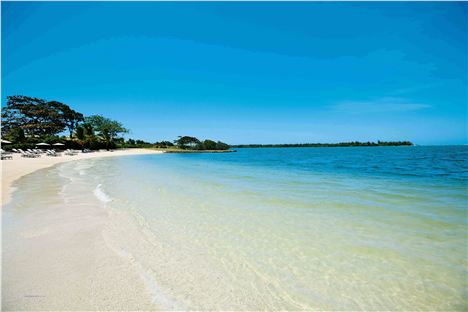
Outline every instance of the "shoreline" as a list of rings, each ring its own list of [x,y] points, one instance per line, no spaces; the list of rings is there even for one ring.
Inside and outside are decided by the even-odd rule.
[[[132,258],[124,257],[111,245],[114,219],[112,210],[106,209],[106,203],[93,196],[81,198],[78,204],[62,203],[43,206],[40,213],[29,211],[14,215],[15,220],[22,222],[20,227],[2,225],[2,235],[5,240],[2,249],[2,310],[128,310],[132,309],[145,310],[162,309],[157,303],[153,302],[148,288]],[[162,154],[162,152],[140,149],[83,153],[73,156],[49,157],[44,155],[39,158],[23,158],[19,155],[14,155],[12,160],[2,160],[2,219],[11,217],[12,211],[5,203],[10,202],[15,189],[12,185],[14,181],[43,169],[49,170],[57,165],[77,160],[151,154]],[[38,192],[46,191],[48,186],[39,187]],[[36,183],[41,183],[42,179],[39,175]],[[132,285],[130,290],[127,285]]]
[[[13,184],[17,189],[3,211],[2,309],[7,311],[32,310],[146,310],[310,310],[345,310],[350,309],[383,310],[393,307],[400,310],[419,309],[457,310],[466,306],[462,290],[465,283],[460,274],[463,251],[459,242],[465,232],[464,224],[457,219],[466,196],[458,183],[441,178],[457,200],[442,208],[438,184],[426,185],[412,179],[379,180],[381,168],[373,165],[385,162],[392,168],[412,154],[401,150],[391,159],[384,161],[385,155],[368,159],[359,153],[361,165],[376,169],[364,179],[353,178],[356,164],[347,164],[347,175],[333,175],[342,171],[327,170],[325,175],[290,175],[290,161],[279,151],[271,162],[271,154],[251,152],[248,161],[223,169],[212,158],[184,157],[139,157],[71,162],[49,166],[26,176]],[[426,218],[428,211],[434,212],[434,218],[441,219],[451,216],[451,222],[434,229],[433,218]],[[415,207],[406,225],[399,230],[403,210]],[[298,150],[293,158],[299,169],[305,167],[302,155]],[[444,288],[447,292],[420,287],[426,281]],[[253,169],[252,159],[271,165],[261,170]],[[328,161],[358,159],[339,153]],[[349,214],[343,214],[343,201],[336,196],[344,196]],[[449,151],[456,163],[464,155]],[[421,179],[433,171],[416,172]],[[305,164],[317,164],[316,158],[312,157]],[[20,159],[19,164],[25,164],[35,159]],[[226,169],[235,174],[226,179]],[[117,152],[96,154],[118,156]],[[182,196],[176,196],[181,190],[189,190]],[[421,258],[430,260],[419,266]],[[291,267],[282,272],[285,262]],[[415,238],[414,232],[425,234]],[[440,160],[452,158],[441,155]],[[395,290],[388,293],[381,289]]]
[[[12,187],[12,183],[22,177],[41,169],[51,167],[57,164],[77,160],[107,157],[127,156],[134,155],[157,154],[161,154],[165,152],[148,149],[123,149],[125,150],[103,151],[88,153],[80,153],[74,156],[64,155],[56,157],[52,157],[44,155],[38,158],[23,158],[20,154],[12,153],[13,159],[11,160],[2,160],[1,163],[2,198],[1,199],[2,207],[10,201],[12,193],[15,189]]]

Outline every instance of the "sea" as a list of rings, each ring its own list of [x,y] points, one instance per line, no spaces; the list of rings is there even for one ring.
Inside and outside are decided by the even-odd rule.
[[[36,210],[73,205],[78,209],[83,201],[91,202],[108,214],[109,221],[105,232],[107,245],[117,255],[132,264],[146,285],[147,295],[157,305],[169,310],[396,310],[466,311],[468,307],[467,291],[468,203],[468,146],[403,146],[397,147],[255,148],[240,148],[234,153],[178,154],[160,154],[90,159],[70,162],[30,174],[17,181],[8,214],[4,215],[6,224]]]

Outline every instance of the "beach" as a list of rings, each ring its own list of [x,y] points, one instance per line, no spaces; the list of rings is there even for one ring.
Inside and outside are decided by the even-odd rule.
[[[238,153],[200,154],[130,155],[126,157],[103,157],[63,163],[32,172],[13,182],[15,189],[3,210],[3,249],[2,310],[382,310],[464,310],[466,306],[465,290],[466,186],[463,171],[467,150],[463,147],[432,147],[383,148],[335,148],[239,149]]]
[[[10,195],[13,190],[11,187],[12,182],[25,175],[33,172],[42,169],[61,163],[70,161],[104,157],[111,157],[132,155],[153,154],[158,154],[163,152],[147,149],[128,149],[124,150],[101,151],[90,153],[79,153],[72,156],[63,154],[62,156],[54,157],[46,156],[45,154],[38,158],[27,158],[21,157],[21,155],[17,153],[9,154],[14,158],[11,160],[5,160],[1,162],[2,182],[2,204],[6,204],[10,199]]]
[[[182,2],[162,1],[1,1],[1,159],[1,311],[468,311],[468,139],[467,126],[468,4],[448,1],[395,2],[233,1]]]
[[[73,156],[48,157],[44,155],[39,158],[23,158],[18,155],[13,155],[13,160],[2,160],[2,193],[3,236],[2,310],[60,310],[129,309],[130,307],[142,309],[154,309],[155,305],[141,297],[140,293],[145,293],[145,288],[137,273],[133,272],[130,266],[107,247],[103,235],[105,228],[109,221],[109,215],[94,203],[86,202],[86,195],[80,201],[80,210],[73,210],[73,205],[63,205],[39,211],[30,211],[22,216],[20,229],[10,236],[9,227],[6,223],[10,212],[3,207],[11,198],[11,194],[14,189],[11,184],[18,179],[34,172],[39,175],[50,167],[67,162],[73,162],[78,164],[80,160],[150,154],[158,154],[162,152],[142,149],[130,149],[128,150],[106,151],[90,153],[83,153]],[[40,177],[37,186],[41,185]],[[128,283],[133,287],[128,289]]]

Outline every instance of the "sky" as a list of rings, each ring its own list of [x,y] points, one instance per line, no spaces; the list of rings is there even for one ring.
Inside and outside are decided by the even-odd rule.
[[[353,3],[337,2],[198,2],[2,2],[1,4],[2,30],[1,97],[3,106],[8,95],[25,95],[60,101],[87,115],[100,114],[120,121],[132,131],[125,137],[149,141],[174,140],[180,135],[189,135],[204,139],[220,140],[231,144],[254,143],[285,143],[402,140],[410,140],[417,144],[467,144],[468,9],[466,3],[418,2]]]

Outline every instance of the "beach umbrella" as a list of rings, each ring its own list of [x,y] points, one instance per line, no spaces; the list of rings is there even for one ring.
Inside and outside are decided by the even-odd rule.
[[[58,143],[56,143],[52,145],[56,146],[63,146],[66,144]]]
[[[11,141],[1,139],[1,143],[4,144],[10,144],[13,142],[9,142]]]
[[[35,145],[40,147],[43,146],[49,146],[49,144],[42,142],[43,143],[38,143]]]

